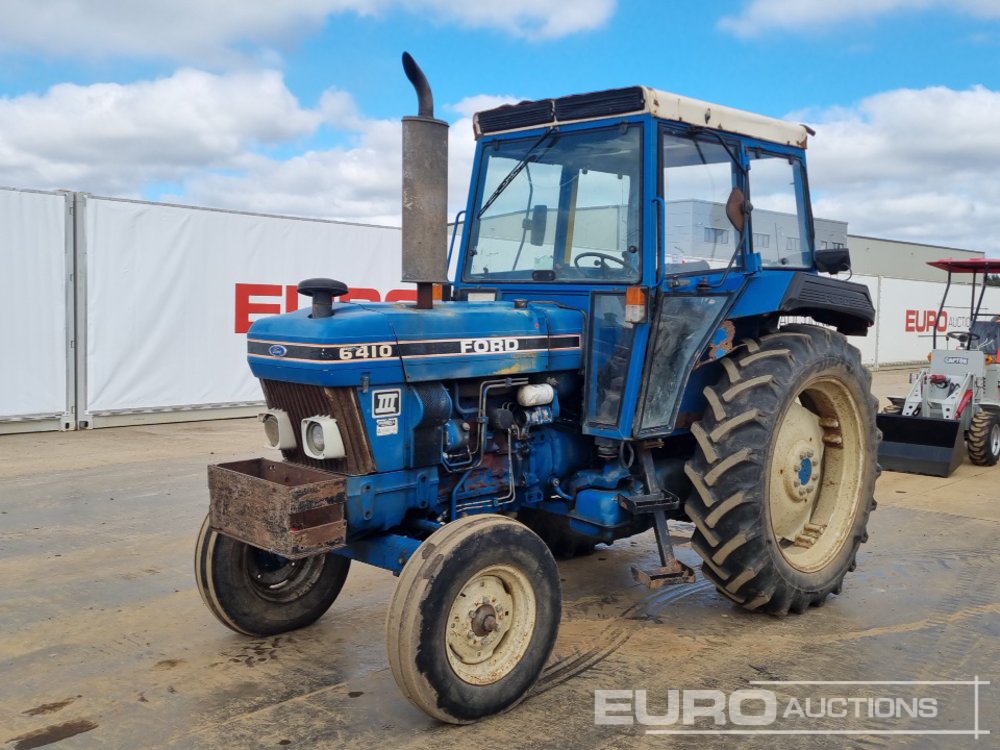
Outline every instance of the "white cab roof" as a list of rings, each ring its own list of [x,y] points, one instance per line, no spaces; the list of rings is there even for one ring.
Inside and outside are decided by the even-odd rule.
[[[735,108],[704,101],[657,89],[643,87],[646,92],[647,111],[660,118],[693,124],[761,139],[806,148],[809,132],[805,126]]]
[[[523,102],[476,114],[474,124],[476,138],[498,132],[510,132],[548,125],[604,119],[615,116],[649,113],[656,117],[747,136],[766,141],[806,148],[810,131],[806,126],[649,87],[633,87],[624,89],[532,102]],[[581,110],[586,113],[559,116],[559,112],[581,113],[580,108],[560,107],[562,102],[608,96],[612,97],[621,93],[628,95],[627,104],[611,111]],[[530,110],[538,113],[541,106],[541,115],[527,114],[528,120],[517,117],[516,112]],[[490,120],[489,127],[485,126],[486,117]],[[639,91],[642,95],[640,104]]]

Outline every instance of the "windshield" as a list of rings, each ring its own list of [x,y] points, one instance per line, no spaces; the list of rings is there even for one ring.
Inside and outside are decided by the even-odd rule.
[[[549,131],[541,137],[498,142],[484,147],[477,206],[471,216],[469,249],[464,276],[466,281],[639,281],[641,249],[641,125],[630,125],[570,134]]]

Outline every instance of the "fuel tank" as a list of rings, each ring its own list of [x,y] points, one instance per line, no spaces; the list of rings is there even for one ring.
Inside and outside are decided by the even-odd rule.
[[[313,319],[308,309],[258,320],[248,332],[248,359],[252,373],[259,378],[325,386],[359,386],[524,374],[543,371],[576,370],[582,367],[583,312],[552,303],[511,301],[473,302],[439,302],[431,309],[417,309],[410,303],[333,303],[333,316]]]

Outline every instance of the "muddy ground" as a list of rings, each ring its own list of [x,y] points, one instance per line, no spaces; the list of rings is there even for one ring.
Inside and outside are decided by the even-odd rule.
[[[463,728],[436,724],[407,703],[393,683],[383,646],[383,622],[395,580],[389,573],[357,564],[333,609],[314,626],[285,636],[256,640],[236,635],[216,622],[200,600],[192,577],[192,549],[207,506],[205,464],[262,454],[260,426],[252,419],[0,437],[0,747],[119,748],[486,748],[769,747],[782,740],[794,747],[1000,747],[1000,490],[1000,470],[963,466],[949,479],[886,473],[878,483],[870,536],[841,595],[802,615],[778,619],[738,610],[704,581],[652,592],[632,582],[629,564],[652,565],[656,554],[649,534],[561,564],[565,605],[559,645],[540,683],[528,700],[506,715]],[[789,698],[819,697],[847,687],[751,685],[760,681],[798,680],[967,681],[977,677],[995,684],[980,686],[979,726],[993,735],[940,734],[970,731],[974,723],[973,686],[935,685],[850,688],[852,695],[936,698],[939,716],[921,721],[885,719],[863,725],[826,717],[795,725],[820,733],[788,738],[744,735],[652,736],[643,725],[594,725],[595,690],[648,690],[651,713],[663,713],[670,689],[716,690],[774,689],[785,707]],[[932,729],[937,735],[825,735],[860,726],[891,731]],[[874,389],[882,396],[905,389],[906,373],[880,373]],[[677,554],[694,566],[700,560],[682,543]],[[691,530],[680,523],[672,530],[681,543]],[[703,722],[673,729],[720,729]]]

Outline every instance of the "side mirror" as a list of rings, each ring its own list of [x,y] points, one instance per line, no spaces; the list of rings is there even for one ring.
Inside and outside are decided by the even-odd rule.
[[[536,204],[532,209],[532,213],[530,221],[530,244],[534,246],[542,246],[544,243],[547,224],[548,210],[547,205],[541,204]]]
[[[814,262],[817,270],[824,273],[833,274],[849,271],[851,268],[849,249],[846,247],[833,247],[814,250]]]
[[[744,192],[738,187],[733,187],[726,203],[725,209],[727,218],[738,233],[742,234],[744,230],[746,221],[746,217],[752,210],[752,206],[746,199]]]

